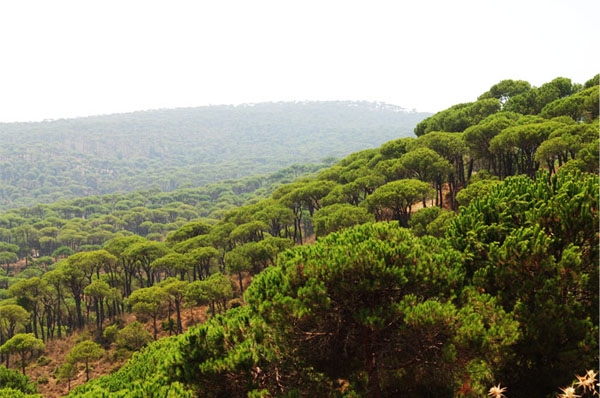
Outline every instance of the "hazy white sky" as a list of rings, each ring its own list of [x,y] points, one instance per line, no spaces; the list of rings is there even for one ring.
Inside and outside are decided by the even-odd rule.
[[[358,100],[381,101],[423,111],[438,111],[457,103],[471,101],[502,79],[523,79],[536,87],[561,75],[581,84],[600,71],[599,33],[600,1],[594,0],[427,0],[395,1],[309,0],[295,1],[277,0],[145,1],[23,0],[0,3],[0,121],[21,121],[62,118],[160,108],[271,101],[316,100]]]

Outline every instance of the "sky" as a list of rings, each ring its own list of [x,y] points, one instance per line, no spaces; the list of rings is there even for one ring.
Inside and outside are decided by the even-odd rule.
[[[166,108],[273,101],[340,100],[380,101],[420,111],[436,112],[458,103],[473,101],[494,84],[505,79],[521,79],[537,87],[557,77],[567,77],[581,84],[600,72],[600,1],[594,0],[410,0],[316,0],[225,0],[165,1],[143,0],[23,0],[0,2],[0,122],[33,121]]]

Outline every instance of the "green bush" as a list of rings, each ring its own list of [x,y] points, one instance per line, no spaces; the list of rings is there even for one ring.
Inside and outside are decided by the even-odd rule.
[[[103,333],[103,337],[107,342],[111,343],[115,342],[119,329],[118,325],[114,324],[106,327]]]
[[[51,359],[46,357],[47,356],[41,355],[37,360],[37,365],[42,366],[44,366],[49,364],[53,361]]]
[[[48,375],[41,375],[41,376],[37,378],[37,384],[47,384],[49,383],[49,379]]]
[[[11,389],[17,390],[23,393],[29,394],[33,394],[37,393],[37,389],[36,385],[31,382],[30,378],[16,371],[9,369],[2,365],[0,365],[0,386],[4,389],[0,391],[0,397],[8,397],[12,395],[3,395],[2,391],[6,390]]]
[[[154,339],[153,338],[150,332],[146,331],[141,323],[137,321],[135,321],[124,328],[117,333],[116,340],[117,346],[120,348],[124,348],[128,349],[132,351],[137,351]]]

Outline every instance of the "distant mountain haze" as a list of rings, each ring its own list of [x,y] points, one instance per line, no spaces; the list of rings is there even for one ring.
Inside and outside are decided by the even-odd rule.
[[[169,191],[182,187],[200,186],[212,182],[276,171],[293,164],[319,163],[326,159],[340,158],[359,150],[376,147],[392,139],[413,135],[414,126],[431,114],[409,111],[398,106],[381,103],[336,101],[332,102],[287,102],[154,110],[70,119],[62,119],[31,123],[0,123],[0,210],[84,196],[149,189]]]

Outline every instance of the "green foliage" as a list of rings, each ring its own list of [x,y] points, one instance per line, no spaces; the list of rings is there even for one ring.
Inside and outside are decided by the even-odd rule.
[[[58,381],[62,382],[66,381],[68,385],[69,392],[71,388],[70,384],[71,380],[77,376],[78,372],[77,366],[73,363],[69,362],[66,362],[60,366],[57,370],[56,376]]]
[[[244,295],[248,306],[226,314],[183,337],[171,378],[193,384],[201,395],[217,380],[227,379],[233,382],[215,389],[227,395],[250,390],[260,394],[282,391],[313,395],[320,388],[334,392],[337,379],[348,380],[352,390],[367,395],[377,389],[396,396],[409,389],[423,395],[445,395],[465,385],[482,396],[498,378],[511,380],[511,390],[527,395],[556,386],[550,379],[570,374],[568,367],[584,368],[593,362],[597,323],[597,290],[597,226],[598,176],[571,175],[562,172],[556,176],[538,175],[535,181],[521,177],[502,182],[479,179],[480,186],[492,181],[495,187],[475,194],[456,220],[450,212],[426,209],[413,223],[427,229],[440,214],[450,215],[442,224],[457,252],[449,248],[447,242],[425,237],[419,239],[390,224],[369,224],[332,234],[311,245],[285,252],[278,265],[259,273]],[[425,374],[443,375],[434,383]],[[539,359],[550,365],[540,372]],[[428,269],[445,263],[447,268]]]
[[[117,332],[115,340],[118,347],[121,348],[125,348],[132,351],[139,351],[143,347],[152,341],[153,337],[152,334],[147,331],[140,322],[134,321]]]
[[[534,181],[524,177],[512,178],[497,186],[487,196],[471,202],[453,222],[448,232],[457,249],[466,252],[469,259],[467,266],[475,285],[496,296],[505,310],[513,312],[520,325],[522,337],[515,348],[516,356],[514,363],[507,366],[505,377],[514,381],[511,389],[526,395],[542,391],[550,392],[552,387],[571,373],[570,369],[591,368],[597,359],[597,340],[593,337],[598,331],[598,212],[598,175],[560,173],[554,176],[541,175]]]
[[[67,361],[73,364],[83,363],[85,367],[86,381],[89,380],[89,375],[91,362],[93,362],[99,359],[104,355],[105,351],[100,345],[94,342],[89,340],[85,340],[75,345],[69,352],[66,357]]]
[[[495,98],[482,98],[475,102],[469,103],[458,104],[425,119],[416,126],[414,132],[419,137],[433,131],[457,132],[461,132],[500,110],[501,104],[500,100]]]
[[[569,96],[557,99],[549,103],[541,110],[540,115],[544,117],[549,118],[560,116],[568,116],[574,120],[583,121],[591,121],[597,118],[599,113],[598,107],[599,103],[599,86],[597,85],[581,91]]]
[[[211,227],[209,224],[202,222],[189,222],[176,230],[168,234],[167,238],[167,242],[172,243],[176,243],[181,242],[199,235],[204,235],[210,232]]]
[[[6,388],[0,388],[0,398],[41,398],[43,397],[39,394],[26,394],[19,390],[8,387]]]
[[[414,139],[415,138],[410,137],[406,137],[386,142],[380,146],[379,151],[384,159],[399,158],[407,152],[409,146]]]
[[[201,280],[195,281],[186,286],[185,291],[186,299],[190,302],[198,304],[208,304],[213,316],[218,312],[225,312],[227,300],[233,296],[233,283],[229,277],[220,273],[215,273],[205,280]]]
[[[52,253],[52,257],[56,258],[63,257],[67,257],[75,252],[70,247],[64,246],[60,246],[60,247],[53,251]]]
[[[522,92],[509,98],[504,107],[505,110],[516,112],[526,115],[531,114],[539,114],[545,106],[558,99],[567,97],[577,92],[581,86],[572,83],[570,79],[559,77],[548,83],[544,84],[538,88],[534,88]]]
[[[451,172],[451,164],[435,151],[426,147],[420,147],[408,152],[400,158],[400,165],[403,170],[403,174],[408,178],[415,178],[425,182],[434,182],[443,177]]]
[[[438,207],[429,207],[420,209],[410,217],[409,226],[414,234],[417,236],[422,236],[426,234],[426,230],[427,226],[441,214],[442,209]]]
[[[483,160],[487,161],[489,170],[495,166],[489,147],[492,139],[505,129],[515,124],[520,117],[517,113],[507,112],[501,112],[489,116],[476,125],[471,126],[465,130],[462,137],[469,150],[470,156],[476,160]]]
[[[136,290],[131,294],[127,300],[128,305],[131,306],[131,310],[139,317],[143,319],[149,318],[153,321],[154,333],[154,339],[156,340],[158,332],[157,318],[166,311],[166,302],[168,295],[164,288],[156,285],[153,286]]]
[[[247,307],[240,307],[228,312],[226,317],[219,315],[212,318],[204,325],[191,329],[178,340],[178,347],[167,368],[171,379],[181,381],[196,388],[198,394],[202,396],[238,396],[246,394],[244,389],[251,390],[252,380],[252,371],[261,361],[261,347],[245,330],[253,334],[259,333],[250,316]]]
[[[0,302],[0,335],[5,338],[11,338],[16,332],[20,332],[29,321],[29,312],[19,305],[15,304],[4,304]],[[0,340],[4,342],[4,339]]]
[[[393,219],[399,221],[402,226],[408,226],[412,207],[416,203],[420,201],[425,201],[427,197],[431,196],[433,190],[427,183],[416,179],[407,179],[390,182],[376,189],[366,200],[366,205],[369,211],[374,214],[377,220]]]
[[[600,170],[599,163],[600,156],[599,155],[599,146],[600,140],[595,140],[583,146],[577,154],[577,159],[581,165],[579,170],[587,172],[594,173]]]
[[[511,97],[521,94],[531,89],[531,86],[528,82],[520,80],[504,80],[492,86],[489,91],[483,94],[478,98],[479,100],[483,99],[494,98],[498,99],[501,103],[501,104],[505,104]]]
[[[113,324],[104,328],[103,334],[103,338],[109,343],[111,343],[115,342],[116,337],[119,330],[119,326],[117,324]]]
[[[368,213],[366,209],[362,207],[358,207],[348,204],[332,204],[334,205],[324,207],[316,212],[313,217],[313,221],[315,230],[315,235],[318,237],[324,236],[333,232],[356,225],[362,224],[375,221],[374,215]]]
[[[491,179],[484,179],[482,180],[475,181],[462,190],[457,194],[456,199],[459,205],[464,206],[468,206],[473,200],[480,199],[492,191],[493,187],[499,183],[499,180]]]
[[[453,211],[443,210],[435,219],[426,226],[426,233],[429,235],[440,238],[444,237],[447,229],[456,215]]]
[[[446,242],[431,238],[416,238],[406,230],[390,224],[368,224],[338,233],[334,233],[310,246],[304,246],[285,253],[279,267],[269,268],[255,279],[245,294],[246,302],[275,330],[264,335],[274,336],[280,355],[300,369],[314,369],[331,383],[338,378],[348,379],[359,391],[373,395],[377,389],[385,394],[400,394],[407,389],[430,388],[439,393],[458,383],[465,370],[460,364],[474,352],[491,357],[514,342],[517,335],[516,324],[509,315],[502,312],[490,297],[474,294],[453,302],[454,295],[462,290],[463,278],[460,255],[449,248]],[[434,386],[429,379],[420,379],[421,375],[433,372],[429,365],[447,375]],[[483,319],[491,313],[496,313],[497,318],[481,320],[481,328],[475,332],[472,323],[476,316]],[[307,390],[317,382],[305,374]],[[365,372],[369,376],[366,381],[357,376]]]
[[[89,340],[84,340],[74,346],[71,350],[67,356],[67,360],[72,363],[83,362],[100,359],[104,353],[104,351],[99,344]]]
[[[430,207],[426,208],[423,208],[412,215],[409,221],[409,226],[414,234],[417,236],[429,235],[440,238],[444,236],[447,227],[455,215],[453,212],[437,207]]]
[[[417,128],[419,138],[402,138],[350,155],[332,167],[307,176],[319,167],[292,166],[278,173],[165,192],[180,184],[178,176],[155,181],[162,187],[123,195],[94,196],[10,211],[0,217],[0,287],[8,299],[0,304],[0,343],[26,329],[43,339],[88,326],[77,342],[89,339],[94,331],[101,333],[106,316],[113,323],[123,311],[133,311],[140,320],[152,320],[156,340],[158,327],[179,334],[183,332],[181,312],[185,305],[209,305],[210,321],[181,335],[154,373],[131,374],[128,386],[91,383],[77,394],[92,396],[189,395],[188,386],[201,396],[365,396],[451,396],[468,390],[484,396],[489,385],[500,380],[521,397],[548,393],[575,369],[589,368],[597,358],[598,306],[598,192],[597,77],[583,87],[561,77],[538,88],[521,81],[502,81],[472,103],[456,105],[425,120]],[[150,335],[137,322],[122,329],[110,325],[104,335],[120,347],[116,357],[147,343]],[[169,160],[157,141],[151,155],[168,170]],[[27,260],[24,269],[13,267],[14,258]],[[134,160],[150,172],[153,161]],[[395,222],[374,225],[373,220],[397,220],[404,230]],[[314,238],[319,237],[311,246],[292,247]],[[425,207],[434,194],[436,207]],[[417,202],[424,207],[413,215]]]
[[[0,253],[0,264],[7,264],[16,263],[18,259],[17,253],[4,251]]]
[[[17,333],[5,342],[0,348],[0,353],[9,356],[12,354],[17,354],[20,358],[22,374],[25,374],[25,369],[28,353],[32,356],[34,353],[38,353],[46,348],[43,340],[36,338],[32,333]]]
[[[51,363],[52,361],[51,359],[43,355],[42,355],[37,359],[36,364],[41,366],[45,366]]]
[[[195,187],[229,179],[271,173],[294,164],[316,163],[327,157],[342,157],[366,147],[374,147],[401,135],[409,136],[416,123],[430,114],[405,111],[397,106],[362,102],[302,102],[298,103],[267,103],[237,106],[214,106],[151,111],[32,123],[3,123],[0,127],[0,139],[4,143],[0,151],[0,208],[4,209],[87,196],[146,190],[170,192],[179,187]],[[104,212],[105,203],[87,203],[76,208],[65,207],[64,211],[88,218]],[[233,187],[237,194],[257,188],[251,181]]]
[[[540,145],[549,138],[551,133],[558,128],[564,127],[563,123],[552,121],[546,122],[535,120],[529,123],[524,118],[522,124],[509,127],[490,140],[490,144],[489,148],[492,153],[500,154],[513,153],[517,160],[516,166],[518,174],[525,174],[533,178],[539,167],[535,162],[535,154]],[[511,169],[507,168],[503,171],[503,175],[512,175]]]
[[[166,375],[165,359],[171,357],[175,351],[175,340],[167,338],[158,341],[138,352],[134,353],[131,359],[115,373],[95,379],[73,389],[67,397],[118,397],[122,398],[131,397],[146,397],[150,396],[191,398],[193,396],[188,388],[177,382],[169,382]]]
[[[12,389],[16,392],[23,394],[33,394],[37,393],[37,389],[36,385],[32,383],[29,377],[25,375],[9,369],[2,365],[0,365],[0,397],[2,393],[3,394],[8,394],[8,392],[2,390]],[[13,397],[13,395],[6,395],[8,397]],[[14,395],[15,397],[19,395]]]

